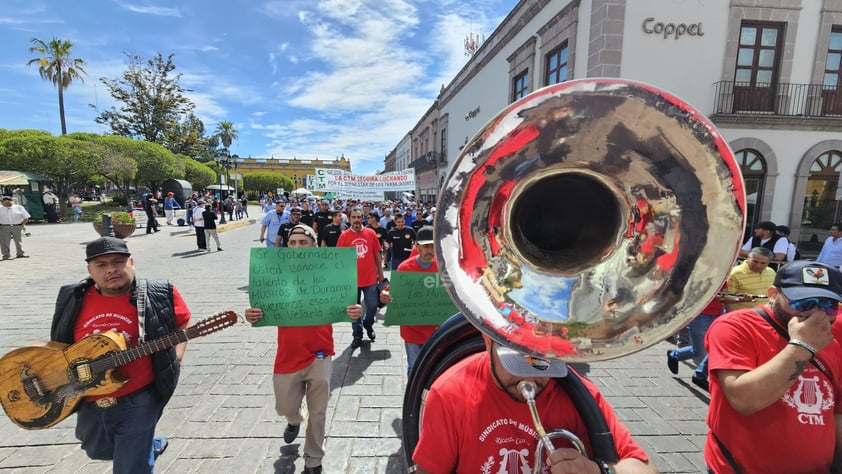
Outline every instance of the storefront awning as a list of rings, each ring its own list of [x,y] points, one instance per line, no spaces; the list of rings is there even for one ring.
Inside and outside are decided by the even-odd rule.
[[[41,174],[33,172],[11,171],[0,171],[0,186],[28,185],[31,181],[44,182],[49,181],[49,178]]]

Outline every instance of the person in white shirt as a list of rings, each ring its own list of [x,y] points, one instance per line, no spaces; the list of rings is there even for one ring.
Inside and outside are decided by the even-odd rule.
[[[775,234],[777,227],[773,222],[765,221],[757,224],[754,228],[754,236],[745,242],[740,251],[740,257],[747,258],[751,249],[758,247],[766,247],[774,253],[773,262],[781,262],[785,261],[789,243],[788,239]]]
[[[842,229],[842,223],[836,223],[830,226],[830,235],[824,243],[816,261],[835,267],[839,267],[842,266]]]
[[[2,200],[2,206],[0,206],[0,249],[3,261],[11,259],[10,244],[11,240],[14,240],[17,258],[28,258],[22,247],[21,234],[23,226],[29,222],[30,215],[22,205],[14,204],[11,196],[3,196],[0,200]]]

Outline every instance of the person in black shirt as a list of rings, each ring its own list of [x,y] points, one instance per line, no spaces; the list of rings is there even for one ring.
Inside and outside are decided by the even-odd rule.
[[[289,233],[294,227],[300,223],[302,213],[301,209],[297,207],[293,207],[290,212],[290,221],[282,224],[281,225],[278,232],[275,243],[275,247],[288,247]]]
[[[311,211],[309,203],[305,201],[302,205],[300,222],[309,226],[314,227],[315,216],[312,210]]]
[[[340,235],[346,228],[342,221],[343,212],[339,211],[334,211],[332,215],[332,223],[325,226],[320,235],[321,247],[336,247],[336,245]]]
[[[395,270],[405,259],[409,257],[416,239],[416,232],[411,228],[406,227],[403,215],[398,213],[393,218],[395,225],[387,234],[387,245],[390,249],[391,253],[391,269]]]
[[[368,223],[367,227],[371,228],[377,235],[379,242],[384,253],[387,252],[385,245],[387,234],[387,230],[379,225],[379,220],[380,218],[377,212],[372,211],[368,213]],[[386,260],[381,253],[381,259],[384,263],[385,267]]]
[[[324,228],[331,223],[332,219],[332,213],[328,206],[328,202],[325,200],[319,204],[319,209],[314,215],[314,225],[313,227],[319,237],[319,242],[321,242],[321,233]]]
[[[416,232],[422,227],[425,225],[429,225],[430,223],[426,221],[426,217],[427,215],[425,211],[423,214],[418,214],[418,215],[414,221],[412,222],[411,226]]]

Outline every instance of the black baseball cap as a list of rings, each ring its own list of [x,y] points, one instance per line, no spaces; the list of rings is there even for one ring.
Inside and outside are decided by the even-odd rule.
[[[97,257],[108,254],[120,254],[131,255],[131,254],[124,240],[113,237],[102,237],[88,243],[86,247],[86,263]]]
[[[421,245],[433,244],[434,242],[433,228],[429,226],[424,226],[419,229],[416,235],[416,244]]]
[[[842,273],[836,268],[822,263],[811,261],[795,261],[780,268],[775,277],[774,284],[790,301],[813,297],[828,298],[842,302]]]

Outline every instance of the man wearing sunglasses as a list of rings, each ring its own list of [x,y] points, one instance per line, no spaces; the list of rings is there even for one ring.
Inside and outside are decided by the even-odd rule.
[[[742,309],[725,314],[712,323],[706,337],[709,360],[711,398],[708,419],[709,431],[704,453],[708,468],[714,473],[795,472],[807,473],[839,472],[840,460],[834,453],[842,453],[842,440],[839,435],[842,418],[842,350],[834,339],[831,327],[842,299],[842,273],[834,267],[811,261],[797,261],[781,267],[768,291],[768,303],[754,308]]]

